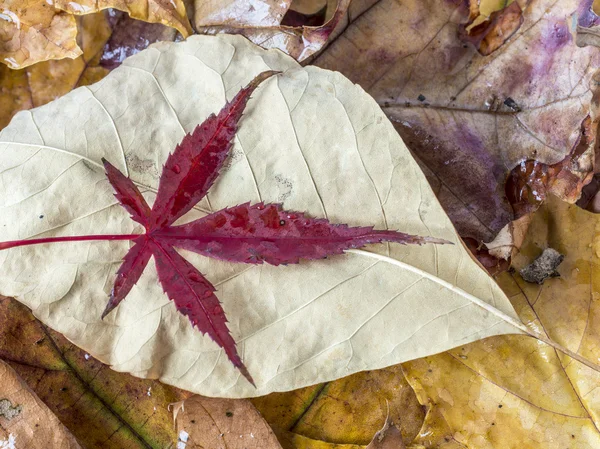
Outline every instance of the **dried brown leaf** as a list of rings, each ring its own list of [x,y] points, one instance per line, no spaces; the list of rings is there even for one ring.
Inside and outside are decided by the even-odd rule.
[[[79,445],[73,436],[9,365],[0,360],[0,414],[0,448],[55,449],[80,449]]]
[[[193,396],[185,401],[183,406],[179,408],[176,418],[178,437],[178,443],[187,449],[282,449],[273,431],[254,407],[250,401],[244,400],[221,399],[198,396]]]
[[[367,90],[379,103],[392,120],[426,173],[440,200],[462,236],[472,237],[479,241],[491,241],[502,228],[515,217],[504,191],[505,179],[512,168],[528,158],[550,166],[564,160],[581,139],[581,126],[588,114],[592,120],[590,142],[595,139],[596,109],[593,97],[597,84],[592,77],[600,65],[600,54],[590,47],[578,48],[574,38],[574,18],[581,10],[580,1],[520,0],[513,3],[521,8],[523,24],[497,50],[487,56],[480,55],[474,46],[461,40],[461,31],[473,20],[467,2],[455,0],[445,2],[412,0],[399,3],[394,0],[382,0],[361,15],[316,60],[317,66],[340,71]],[[581,181],[563,188],[563,198],[574,201],[585,178],[576,174]]]
[[[149,23],[132,19],[127,14],[114,10],[100,12],[76,17],[78,32],[77,38],[84,53],[74,59],[53,60],[41,62],[20,70],[12,70],[0,64],[0,128],[6,126],[14,114],[19,111],[43,105],[63,95],[80,86],[92,84],[100,80],[121,63],[125,57],[135,53],[152,43],[159,40],[163,41],[174,40],[176,31],[161,24]]]
[[[220,33],[235,34],[241,34],[256,44],[266,49],[278,48],[299,61],[303,61],[320,51],[334,34],[337,29],[343,27],[350,0],[340,0],[335,11],[329,20],[321,26],[300,26],[296,27],[281,25],[282,21],[291,4],[290,0],[279,2],[271,0],[264,0],[257,3],[249,0],[230,0],[224,9],[222,3],[196,0],[195,23],[197,31],[204,34],[216,34]]]
[[[8,362],[21,377],[85,448],[120,449],[162,449],[172,443],[176,437],[171,413],[168,409],[168,404],[190,397],[188,393],[164,385],[154,380],[144,380],[113,371],[67,341],[63,336],[48,329],[24,306],[12,299],[0,298],[0,358]],[[28,448],[32,446],[19,445],[17,440],[17,448]],[[4,398],[2,385],[0,389],[0,399]]]
[[[185,37],[194,33],[188,20],[186,12],[185,4],[183,0],[78,0],[74,1],[68,0],[53,0],[56,7],[71,14],[80,15],[96,12],[109,8],[113,8],[128,13],[132,18],[153,23],[160,23],[175,28]]]
[[[388,416],[382,429],[377,432],[369,444],[365,449],[404,449],[406,448],[400,431]]]
[[[75,59],[86,50],[79,47],[87,44],[87,40],[77,35],[77,24],[76,15],[83,16],[110,8],[114,8],[128,13],[134,19],[168,26],[178,30],[185,38],[193,32],[187,17],[183,0],[135,0],[131,1],[119,0],[81,0],[77,1],[61,0],[50,2],[43,0],[8,0],[3,3],[0,24],[0,60],[12,69],[20,69],[42,61],[59,60],[66,58]],[[96,42],[102,35],[87,35]]]

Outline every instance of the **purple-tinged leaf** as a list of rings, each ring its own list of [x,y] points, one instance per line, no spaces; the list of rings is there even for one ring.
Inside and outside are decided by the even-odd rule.
[[[177,32],[176,30],[161,23],[152,23],[132,18],[126,13],[115,9],[108,9],[106,13],[112,32],[110,38],[105,44],[100,57],[99,65],[110,70],[117,67],[128,57],[135,54],[148,47],[150,44],[161,41],[171,41],[175,40]]]

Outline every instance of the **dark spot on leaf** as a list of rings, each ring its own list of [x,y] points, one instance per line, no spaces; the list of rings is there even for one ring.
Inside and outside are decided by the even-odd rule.
[[[521,110],[520,106],[510,97],[507,97],[504,102],[504,104],[512,110],[516,112],[522,111]]]
[[[42,219],[44,218],[44,215],[40,215],[39,218]]]
[[[419,94],[418,99],[419,101],[423,102],[427,99],[426,98],[423,94]]]
[[[231,417],[230,418],[234,416],[233,412],[229,411],[225,411],[227,412],[225,413],[227,417]]]

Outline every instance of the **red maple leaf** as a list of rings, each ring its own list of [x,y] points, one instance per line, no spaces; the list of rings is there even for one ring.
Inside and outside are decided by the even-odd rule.
[[[133,240],[133,245],[125,256],[118,272],[103,318],[124,299],[139,279],[150,259],[154,257],[159,280],[164,291],[180,313],[186,315],[192,324],[222,347],[230,360],[254,386],[254,382],[237,352],[235,342],[229,331],[224,311],[215,293],[215,287],[191,264],[173,248],[187,249],[205,256],[232,262],[255,264],[268,263],[274,265],[298,263],[302,259],[320,259],[371,243],[386,241],[405,244],[450,243],[444,240],[417,236],[389,230],[378,231],[370,227],[352,227],[342,224],[334,224],[325,219],[310,218],[299,212],[285,211],[280,204],[248,203],[223,209],[183,225],[173,226],[174,222],[185,214],[203,198],[215,181],[229,153],[238,124],[250,96],[260,83],[277,72],[263,72],[244,88],[216,115],[211,115],[191,133],[186,135],[167,160],[160,179],[157,196],[151,209],[133,182],[107,161],[103,159],[107,177],[116,192],[115,196],[123,207],[131,214],[131,218],[145,227],[146,233],[137,235],[110,235],[48,238],[0,243],[0,250],[29,244],[81,240]]]

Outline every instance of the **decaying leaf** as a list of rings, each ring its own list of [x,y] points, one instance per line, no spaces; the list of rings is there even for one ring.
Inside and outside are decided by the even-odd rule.
[[[190,394],[152,380],[143,380],[115,372],[69,342],[61,335],[48,329],[34,317],[27,308],[13,299],[3,298],[0,303],[0,358],[8,362],[21,377],[85,448],[122,449],[164,449],[177,438],[168,404],[186,399]],[[17,440],[17,448],[31,446],[19,445]],[[2,399],[2,389],[0,385],[0,399]],[[40,439],[45,444],[48,439]]]
[[[503,45],[521,26],[523,22],[523,11],[519,3],[515,1],[504,7],[508,2],[500,2],[503,6],[499,9],[492,12],[487,17],[477,20],[482,16],[479,1],[470,1],[470,13],[471,17],[476,16],[475,20],[465,26],[460,32],[460,36],[462,40],[473,44],[482,55],[486,56],[491,54]]]
[[[405,449],[406,447],[404,443],[399,429],[394,424],[392,420],[388,417],[385,422],[383,428],[376,433],[371,442],[365,449]]]
[[[532,263],[521,269],[519,273],[524,280],[528,282],[534,282],[540,284],[542,284],[547,278],[560,276],[560,273],[556,270],[565,257],[553,248],[546,248]]]
[[[170,26],[176,29],[185,37],[193,33],[186,14],[184,2],[180,0],[135,0],[131,1],[119,0],[80,0],[76,1],[64,0],[55,0],[50,2],[45,0],[9,0],[2,3],[4,8],[0,16],[0,61],[13,69],[24,68],[41,61],[56,60],[67,58],[75,59],[85,51],[78,45],[77,38],[77,23],[74,15],[86,15],[110,8],[114,8],[128,13],[133,19]],[[129,39],[143,39],[143,36],[128,35]],[[102,37],[91,34],[92,39],[97,40]],[[157,34],[159,27],[155,27],[152,33]],[[128,31],[132,33],[137,30],[133,28]],[[144,47],[153,42],[151,39]],[[88,43],[84,39],[84,45]]]
[[[110,9],[106,13],[112,32],[110,37],[102,50],[102,55],[100,56],[99,65],[105,68],[113,69],[120,65],[126,57],[133,55],[146,48],[151,44],[160,41],[174,41],[176,37],[176,30],[159,23],[150,23],[140,20],[133,19],[128,15],[120,11]]]
[[[491,338],[439,355],[403,364],[407,377],[422,403],[431,407],[432,419],[427,419],[418,440],[427,448],[454,439],[470,449],[511,447],[530,448],[549,447],[590,448],[600,445],[600,397],[595,390],[600,379],[598,374],[578,365],[568,358],[523,337],[507,336]],[[542,286],[525,282],[518,276],[505,274],[498,279],[524,321],[581,354],[596,359],[600,356],[597,319],[599,304],[599,256],[600,217],[551,197],[534,216],[527,239],[515,261],[516,267],[524,267],[549,246],[556,248],[566,256],[559,268],[561,278],[548,278]]]
[[[55,449],[80,449],[79,445],[73,436],[9,365],[0,360],[0,414],[0,448]]]
[[[257,1],[227,0],[195,1],[195,24],[197,27],[212,26],[224,26],[228,25],[250,27],[261,27],[278,26],[290,7],[292,0],[263,0]]]
[[[278,1],[274,0],[251,1],[245,0],[230,0],[225,3],[216,1],[196,0],[195,21],[196,28],[199,33],[210,34],[226,33],[231,34],[241,34],[256,44],[266,49],[280,49],[300,62],[319,52],[334,34],[343,24],[350,2],[349,0],[340,0],[335,11],[325,24],[317,26],[290,26],[281,24],[291,5],[291,0]]]
[[[254,407],[248,400],[239,400],[208,398],[197,396],[193,396],[184,402],[177,414],[176,422],[179,441],[187,449],[282,449],[273,431]]]
[[[87,14],[109,8],[113,8],[128,13],[130,17],[147,22],[156,23],[160,23],[175,28],[185,37],[194,33],[188,20],[186,12],[185,4],[183,0],[78,0],[74,1],[68,0],[53,0],[56,7],[64,11],[77,15]]]
[[[263,51],[239,36],[195,36],[182,43],[162,43],[131,57],[97,84],[76,90],[45,106],[17,114],[0,135],[1,206],[0,241],[96,233],[129,234],[141,231],[116,202],[103,172],[102,156],[112,161],[135,182],[150,204],[154,198],[162,162],[184,135],[217,110],[256,74],[269,69],[283,71],[276,81],[263,84],[249,104],[244,126],[238,133],[227,168],[210,193],[190,214],[190,220],[244,201],[283,202],[285,208],[355,226],[374,225],[379,229],[399,229],[410,234],[431,235],[458,243],[458,237],[406,148],[375,102],[343,76],[313,67],[303,68],[279,51]],[[379,368],[496,334],[523,332],[508,299],[460,245],[414,247],[391,245],[353,251],[346,256],[282,268],[260,265],[252,267],[207,259],[182,250],[182,254],[218,289],[231,331],[258,386],[256,390],[237,373],[215,344],[201,335],[167,303],[151,267],[131,291],[126,302],[102,322],[99,318],[119,264],[129,245],[125,242],[75,242],[10,249],[0,253],[3,269],[0,291],[27,304],[42,321],[117,370],[154,378],[204,395],[247,396],[302,387],[367,369]]]
[[[75,58],[82,53],[76,42],[77,28],[75,18],[71,15],[56,8],[53,3],[45,0],[5,0],[2,4],[3,9],[0,13],[0,61],[13,69],[26,67],[37,62],[52,59]]]
[[[510,171],[524,160],[531,159],[543,164],[556,164],[565,159],[581,139],[581,128],[587,116],[592,117],[591,133],[586,140],[591,143],[596,139],[596,105],[592,98],[598,84],[592,79],[600,64],[600,54],[592,47],[581,48],[576,45],[574,34],[581,3],[577,0],[516,0],[510,7],[520,7],[522,14],[513,16],[523,23],[506,41],[488,56],[481,55],[473,45],[461,38],[461,32],[473,19],[466,1],[408,1],[382,0],[357,19],[316,61],[317,66],[340,71],[372,94],[393,122],[423,168],[439,198],[461,235],[489,242],[515,215],[505,196],[505,179]],[[592,168],[588,157],[585,176],[579,176],[583,163],[576,164],[574,182],[564,186],[560,196],[570,201],[576,201],[585,178]]]
[[[426,410],[418,401],[414,392],[405,379],[400,364],[382,370],[362,372],[329,383],[284,393],[274,393],[268,396],[251,399],[253,403],[273,428],[277,430],[283,446],[287,446],[283,440],[297,444],[320,441],[324,444],[354,444],[363,446],[369,443],[388,415],[399,427],[406,443],[410,443],[417,435],[422,426]]]
[[[582,0],[578,11],[576,40],[577,44],[582,47],[588,46],[600,46],[600,18],[598,15],[598,4],[593,0]]]

